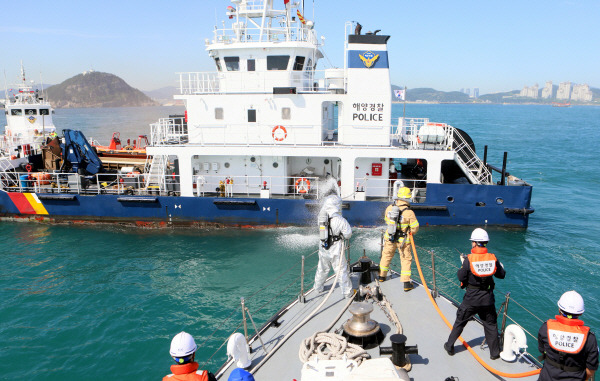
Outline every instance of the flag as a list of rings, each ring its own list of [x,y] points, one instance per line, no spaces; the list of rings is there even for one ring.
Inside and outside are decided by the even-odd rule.
[[[394,90],[394,93],[396,97],[397,98],[404,101],[406,96],[406,90],[404,89],[400,89],[402,90]]]
[[[297,15],[299,20],[302,24],[306,24],[306,21],[298,9],[297,11]]]
[[[286,5],[288,4],[290,0],[284,0],[284,5],[288,6]]]

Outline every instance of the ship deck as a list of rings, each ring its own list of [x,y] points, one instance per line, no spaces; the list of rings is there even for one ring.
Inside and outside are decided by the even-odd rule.
[[[425,287],[418,285],[411,292],[403,292],[403,285],[397,273],[391,272],[387,281],[381,284],[381,289],[399,318],[403,329],[403,333],[407,338],[406,346],[418,346],[418,354],[408,354],[412,368],[408,374],[411,380],[442,380],[452,376],[462,381],[469,380],[485,380],[506,379],[487,371],[458,341],[455,347],[456,354],[450,357],[442,347],[450,331],[430,302]],[[257,380],[294,379],[300,380],[302,365],[298,353],[302,341],[329,326],[347,304],[348,299],[343,299],[338,286],[318,313],[286,341],[254,375]],[[317,294],[312,290],[307,293],[305,303],[294,302],[277,321],[282,324],[278,327],[271,326],[264,331],[261,336],[267,352],[272,351],[281,340],[285,336],[320,304],[330,288],[333,280],[333,275],[328,281],[325,292]],[[506,373],[518,373],[527,372],[537,369],[522,355],[516,362],[510,363],[499,359],[490,361],[488,348],[479,346],[483,341],[483,328],[478,321],[471,321],[461,335],[480,357],[493,368]],[[370,317],[378,322],[386,337],[380,346],[391,347],[389,336],[396,332],[396,328],[377,303]],[[450,322],[454,322],[457,306],[442,296],[435,298],[439,308]],[[266,356],[259,340],[254,337],[251,356],[251,370]],[[224,365],[217,376],[221,380],[226,380],[235,366],[231,361]],[[347,309],[334,324],[331,332],[340,330],[342,325],[352,316]],[[378,347],[368,350],[372,359],[380,358]],[[358,274],[351,274],[354,288],[358,286],[359,278]],[[538,375],[520,378],[524,380],[536,380]]]

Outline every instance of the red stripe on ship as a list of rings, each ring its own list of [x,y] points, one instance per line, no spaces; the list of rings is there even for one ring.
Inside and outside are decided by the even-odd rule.
[[[21,214],[36,214],[36,212],[24,194],[20,193],[9,193],[9,196]]]

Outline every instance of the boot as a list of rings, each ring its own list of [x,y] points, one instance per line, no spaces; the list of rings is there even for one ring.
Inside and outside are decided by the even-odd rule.
[[[409,282],[404,282],[404,291],[407,292],[413,289],[414,287],[411,281],[407,281]]]

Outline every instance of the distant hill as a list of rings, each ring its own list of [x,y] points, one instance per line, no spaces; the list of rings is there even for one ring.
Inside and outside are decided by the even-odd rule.
[[[519,90],[515,90],[507,92],[496,93],[481,95],[478,99],[481,101],[495,103],[506,103],[510,99],[512,103],[517,103],[520,101],[524,103],[527,101],[529,102],[532,100],[529,98],[522,98],[520,99],[517,97],[520,92]]]
[[[458,91],[446,92],[437,90],[430,88],[416,88],[412,89],[407,89],[406,96],[406,101],[411,102],[419,102],[417,101],[425,102],[448,103],[467,103],[473,101],[468,95]],[[392,84],[392,98],[395,102],[399,100],[393,94],[395,89],[401,89],[403,88]]]
[[[165,87],[149,91],[144,91],[144,94],[153,99],[158,100],[173,100],[173,96],[178,92],[177,88],[173,86],[168,86],[170,87]]]
[[[112,74],[92,71],[77,75],[59,84],[50,87],[45,90],[48,99],[55,108],[103,107],[122,107],[153,106],[158,104],[140,91],[131,87],[122,79]]]

